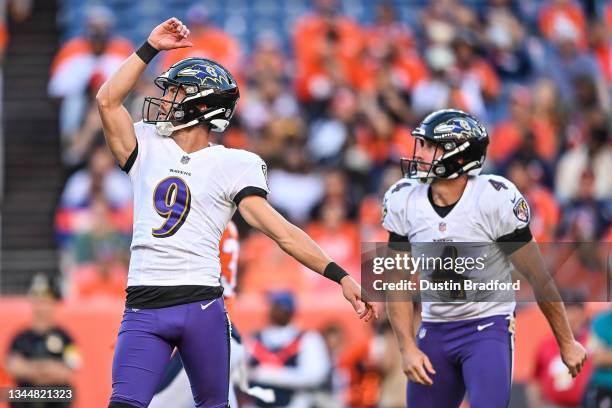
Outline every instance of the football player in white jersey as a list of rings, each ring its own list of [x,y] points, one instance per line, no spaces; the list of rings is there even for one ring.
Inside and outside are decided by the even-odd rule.
[[[267,203],[266,164],[254,153],[209,144],[209,131],[223,131],[230,123],[239,95],[238,86],[230,73],[215,61],[199,58],[189,58],[178,62],[154,80],[163,92],[162,98],[146,97],[143,107],[143,121],[134,124],[123,102],[158,51],[191,46],[188,28],[174,17],[155,27],[146,41],[100,89],[96,98],[107,142],[114,156],[131,179],[134,189],[134,223],[126,305],[113,360],[113,387],[109,407],[145,407],[149,404],[174,347],[179,351],[191,384],[196,407],[218,408],[228,406],[229,372],[229,324],[223,303],[220,279],[219,240],[234,211],[238,209],[249,224],[275,240],[283,250],[311,269],[339,283],[343,294],[361,318],[368,320],[377,314],[371,302],[363,300],[360,285],[336,264],[302,231],[288,222]]]
[[[511,282],[512,264],[531,284],[541,309],[556,336],[564,362],[573,376],[579,372],[586,358],[586,350],[573,338],[564,308],[545,268],[529,228],[529,206],[515,186],[503,177],[491,175],[479,175],[489,141],[487,131],[476,118],[462,111],[448,109],[435,112],[426,117],[412,133],[415,138],[415,147],[412,159],[402,160],[405,177],[392,186],[385,195],[383,207],[383,226],[390,233],[389,246],[393,251],[409,251],[414,257],[429,249],[441,248],[440,256],[458,257],[463,249],[478,244],[487,246],[487,255],[482,262],[484,267],[470,276],[476,281],[496,277],[502,282]],[[501,301],[495,301],[498,293],[492,292],[474,302],[459,285],[446,292],[450,301],[422,301],[422,323],[417,340],[413,330],[413,304],[405,297],[388,294],[387,311],[396,335],[402,356],[403,369],[409,380],[407,399],[409,408],[458,408],[467,392],[471,408],[501,408],[509,405],[512,371],[514,323],[514,292]],[[420,269],[421,279],[459,281],[466,275],[453,270],[442,271]]]

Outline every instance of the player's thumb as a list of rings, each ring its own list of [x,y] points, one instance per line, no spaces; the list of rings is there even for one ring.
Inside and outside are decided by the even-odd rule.
[[[424,356],[424,365],[427,371],[432,374],[435,374],[436,372],[433,367],[428,357],[426,356]]]

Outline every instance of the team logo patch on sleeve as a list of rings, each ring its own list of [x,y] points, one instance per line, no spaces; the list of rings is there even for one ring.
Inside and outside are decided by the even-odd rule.
[[[530,217],[529,207],[525,199],[521,197],[516,203],[514,206],[513,211],[515,215],[520,221],[525,222],[525,223],[529,221]]]

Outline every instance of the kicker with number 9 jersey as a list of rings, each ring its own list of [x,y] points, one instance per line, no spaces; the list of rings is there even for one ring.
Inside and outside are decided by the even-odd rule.
[[[220,145],[213,145],[192,153],[185,153],[172,138],[160,136],[153,125],[138,122],[134,126],[137,139],[137,147],[124,168],[132,181],[134,192],[134,222],[130,264],[128,278],[128,306],[139,307],[130,301],[130,288],[141,286],[163,287],[187,285],[192,286],[220,287],[219,241],[240,200],[250,195],[266,197],[269,192],[266,177],[266,165],[260,157],[244,150],[230,149]],[[169,306],[166,302],[154,306]]]
[[[431,196],[430,185],[404,178],[394,184],[385,194],[383,206],[383,227],[390,233],[391,241],[410,243],[413,257],[420,256],[422,250],[431,252],[441,248],[450,249],[462,256],[467,255],[461,251],[486,251],[482,270],[475,270],[470,278],[480,282],[496,278],[505,283],[511,282],[512,267],[508,258],[508,246],[491,245],[495,243],[514,242],[527,242],[531,240],[529,228],[529,208],[525,199],[513,184],[502,176],[488,175],[469,176],[464,192],[458,202],[452,206],[440,207],[435,205]],[[511,290],[502,301],[493,301],[501,293],[492,293],[482,301],[474,302],[464,296],[451,296],[453,302],[429,302],[423,299],[422,314],[423,321],[451,321],[514,313],[514,294]],[[436,256],[445,256],[442,251]]]

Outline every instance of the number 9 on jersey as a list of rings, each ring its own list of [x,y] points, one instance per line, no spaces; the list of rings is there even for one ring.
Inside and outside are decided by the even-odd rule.
[[[191,192],[184,180],[178,177],[169,177],[159,182],[155,189],[153,196],[153,205],[158,214],[165,219],[161,226],[152,230],[152,236],[159,238],[164,238],[172,236],[178,231],[185,221],[190,210],[191,200]]]

